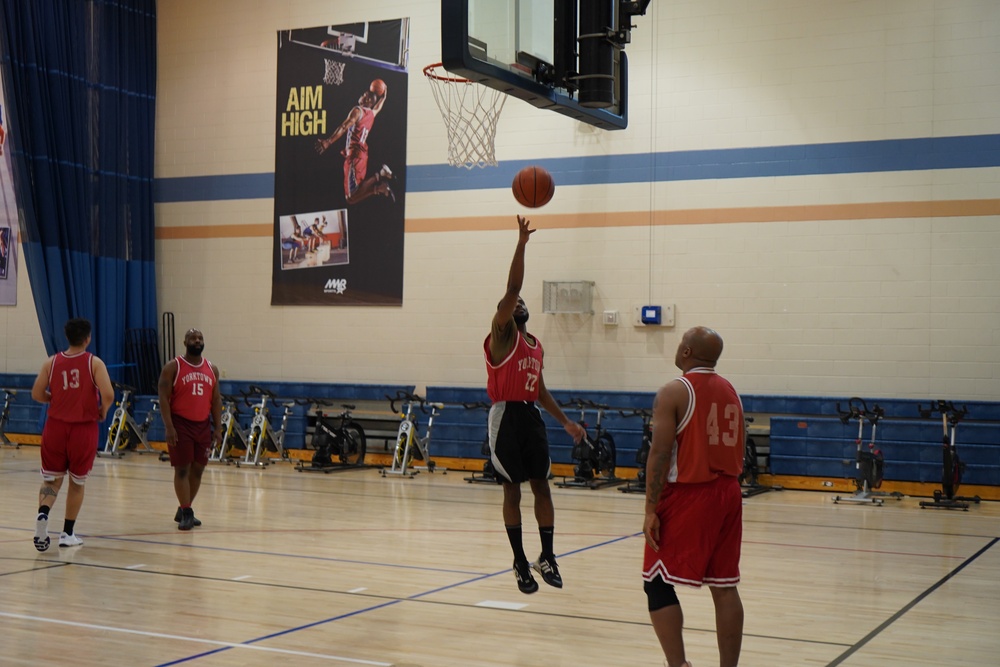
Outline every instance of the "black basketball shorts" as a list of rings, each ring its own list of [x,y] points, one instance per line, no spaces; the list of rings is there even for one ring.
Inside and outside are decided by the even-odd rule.
[[[518,484],[531,479],[548,479],[551,469],[551,464],[545,426],[539,410],[534,403],[517,401],[506,401],[492,404],[489,415],[489,442],[492,462],[498,475],[507,481]]]

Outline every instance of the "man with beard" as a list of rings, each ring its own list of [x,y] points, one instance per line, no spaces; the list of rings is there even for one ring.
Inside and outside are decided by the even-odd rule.
[[[194,515],[192,504],[199,490],[202,477],[213,444],[221,438],[221,396],[218,384],[219,374],[216,366],[201,356],[204,348],[204,336],[200,330],[193,328],[186,332],[184,342],[186,353],[168,362],[164,367],[159,378],[158,389],[162,419],[165,426],[166,440],[171,464],[174,469],[174,488],[179,504],[174,518],[180,530],[189,530],[202,524]]]
[[[489,414],[489,442],[492,461],[504,489],[503,518],[514,557],[513,567],[519,590],[527,595],[539,590],[530,570],[536,569],[547,584],[559,588],[563,585],[553,550],[554,530],[554,510],[548,479],[551,468],[545,425],[535,402],[539,403],[560,423],[576,443],[586,435],[583,427],[566,417],[546,387],[542,375],[543,350],[540,341],[525,330],[530,315],[519,293],[523,283],[525,248],[531,234],[530,221],[518,215],[519,239],[510,268],[506,292],[494,315],[490,333],[483,342],[488,378],[487,391],[492,404]],[[541,538],[541,554],[535,562],[529,564],[523,548],[520,504],[521,483],[528,481],[535,499],[534,510]]]

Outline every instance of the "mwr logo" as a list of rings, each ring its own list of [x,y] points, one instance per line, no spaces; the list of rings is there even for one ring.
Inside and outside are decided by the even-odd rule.
[[[347,283],[346,279],[329,279],[324,286],[324,293],[343,294],[347,288]]]

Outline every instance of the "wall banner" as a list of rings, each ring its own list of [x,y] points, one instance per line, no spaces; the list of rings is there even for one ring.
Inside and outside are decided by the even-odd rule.
[[[408,79],[409,18],[279,31],[278,36],[272,305],[367,305],[398,306],[402,305]]]
[[[9,306],[16,305],[17,295],[18,214],[13,183],[9,144],[6,140],[7,126],[4,111],[5,107],[3,98],[2,85],[0,85],[0,306]]]

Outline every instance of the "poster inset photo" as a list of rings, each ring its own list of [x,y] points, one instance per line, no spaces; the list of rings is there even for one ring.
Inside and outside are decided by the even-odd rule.
[[[349,264],[348,217],[347,209],[330,210],[283,216],[279,217],[280,235],[280,265],[283,270],[327,267]]]

